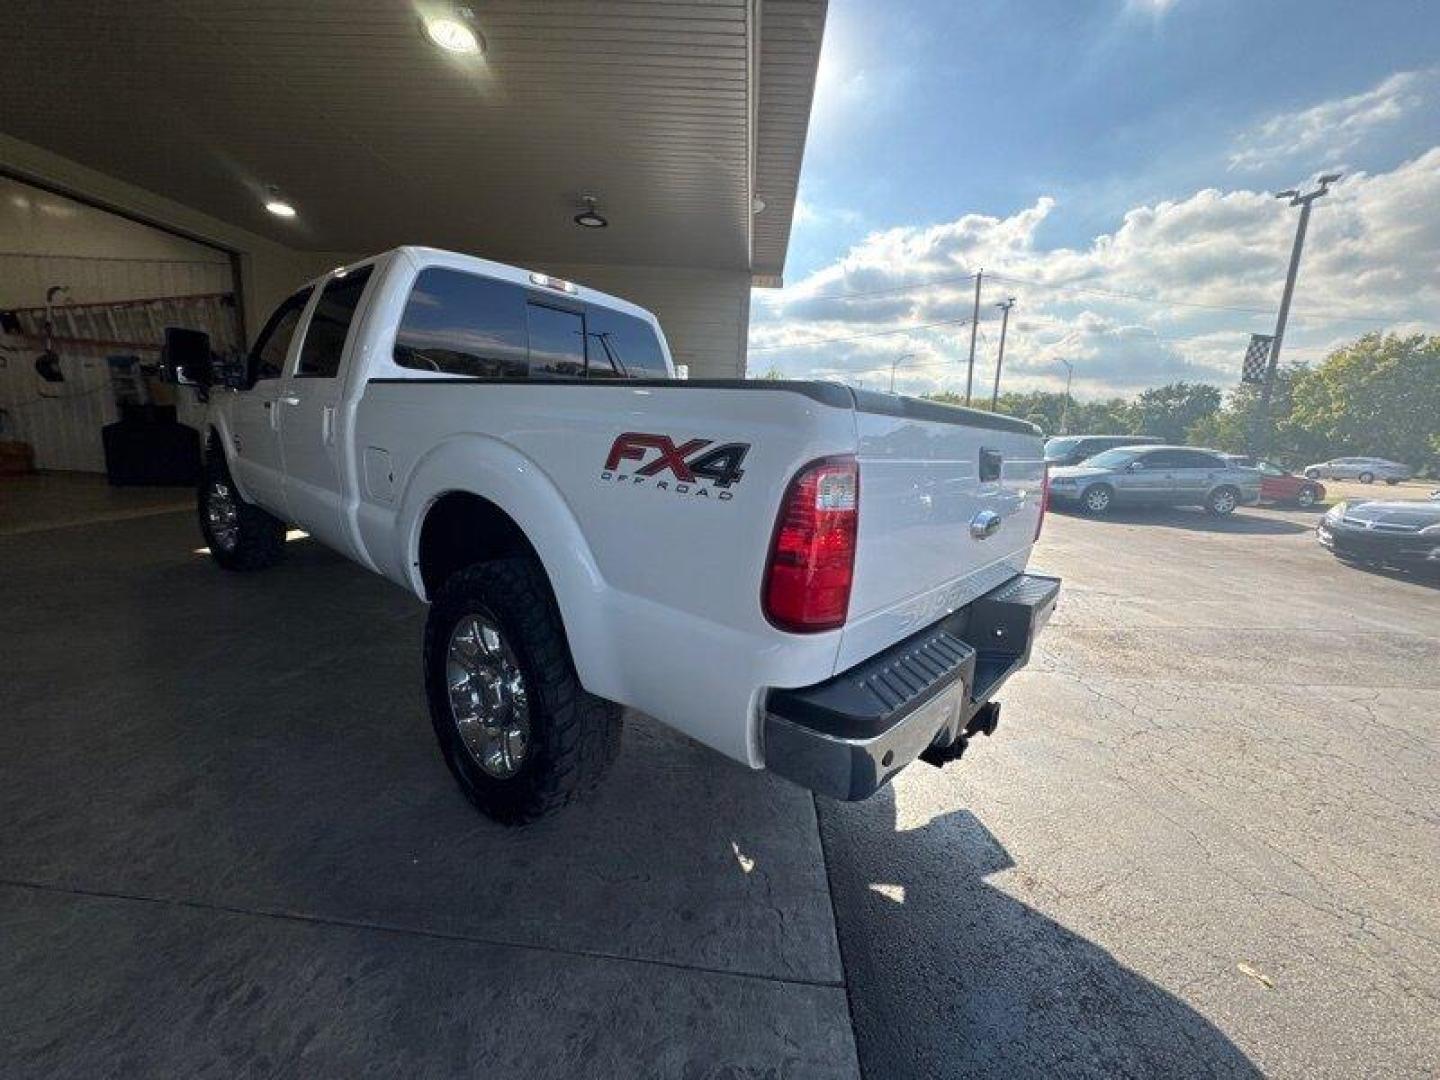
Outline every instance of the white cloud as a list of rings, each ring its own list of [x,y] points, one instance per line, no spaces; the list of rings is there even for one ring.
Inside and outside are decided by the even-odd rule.
[[[1296,212],[1264,192],[1205,189],[1179,200],[1131,208],[1116,228],[1081,248],[1041,248],[1035,241],[1041,223],[1062,210],[1048,197],[1007,217],[973,214],[935,225],[895,228],[871,234],[831,264],[784,290],[756,292],[752,312],[750,369],[757,374],[776,366],[794,376],[838,378],[888,386],[890,361],[902,353],[916,354],[897,369],[896,386],[908,392],[964,388],[974,269],[986,268],[975,385],[989,389],[1000,325],[994,304],[1010,294],[1018,297],[1007,343],[1006,388],[1063,386],[1062,357],[1074,363],[1077,394],[1124,393],[1177,378],[1232,384],[1250,332],[1270,332],[1292,241]],[[1373,328],[1437,332],[1440,324],[1440,146],[1386,173],[1347,176],[1315,207],[1284,355],[1291,359],[1317,359],[1336,343]]]
[[[1166,14],[1171,8],[1175,6],[1176,0],[1126,0],[1125,7],[1127,12],[1146,14],[1157,18]]]
[[[1304,157],[1315,170],[1340,164],[1340,156],[1352,150],[1376,130],[1394,124],[1434,98],[1440,86],[1440,69],[1430,69],[1395,73],[1368,91],[1326,102],[1299,111],[1274,115],[1240,136],[1229,158],[1230,170],[1254,170]]]

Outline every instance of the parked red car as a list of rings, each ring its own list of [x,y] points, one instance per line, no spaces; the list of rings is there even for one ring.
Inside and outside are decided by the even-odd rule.
[[[1327,490],[1319,482],[1290,472],[1270,462],[1241,455],[1225,455],[1233,465],[1258,469],[1261,473],[1261,501],[1309,507],[1324,502]]]

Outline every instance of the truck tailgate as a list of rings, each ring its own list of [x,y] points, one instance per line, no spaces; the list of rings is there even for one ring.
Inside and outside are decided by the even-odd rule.
[[[1044,472],[1042,441],[1032,425],[1008,417],[905,398],[857,392],[857,455],[860,467],[860,514],[854,585],[835,670],[846,669],[976,599],[1024,570],[1040,519]]]

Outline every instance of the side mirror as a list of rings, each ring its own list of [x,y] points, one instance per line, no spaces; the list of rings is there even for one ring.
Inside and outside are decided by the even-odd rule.
[[[1145,468],[1143,461],[1138,459],[1130,462],[1126,467],[1126,471],[1131,472],[1136,472],[1141,471]]]
[[[168,326],[165,330],[165,341],[162,356],[162,364],[167,381],[199,387],[202,391],[206,391],[217,382],[209,335],[202,331]]]

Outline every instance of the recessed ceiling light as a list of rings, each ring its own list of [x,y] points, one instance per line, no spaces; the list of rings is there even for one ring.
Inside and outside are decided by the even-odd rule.
[[[574,216],[573,221],[578,225],[585,228],[604,228],[608,226],[608,220],[596,210],[596,199],[592,196],[583,196],[582,201],[586,204],[586,208]]]
[[[279,198],[271,198],[265,204],[265,209],[272,214],[279,217],[288,219],[296,217],[297,211],[293,205]]]
[[[457,9],[455,16],[426,18],[423,23],[426,35],[433,44],[449,52],[473,55],[484,51],[484,41],[467,20],[473,17],[468,9]]]

